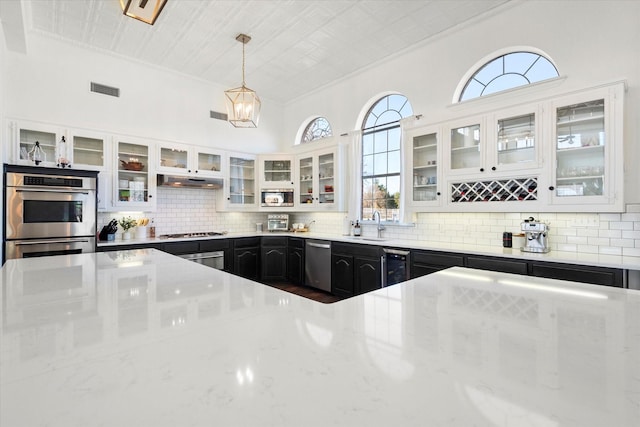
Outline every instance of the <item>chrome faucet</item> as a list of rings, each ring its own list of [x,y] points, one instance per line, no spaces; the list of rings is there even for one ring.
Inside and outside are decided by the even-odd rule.
[[[380,211],[375,210],[372,216],[372,220],[376,221],[376,216],[377,218],[377,237],[380,238],[382,237],[381,234],[382,231],[386,229],[385,228],[382,224],[381,226],[381,216],[379,212]]]

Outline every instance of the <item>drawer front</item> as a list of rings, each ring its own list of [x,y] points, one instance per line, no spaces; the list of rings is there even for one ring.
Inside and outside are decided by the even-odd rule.
[[[467,259],[467,267],[493,271],[526,275],[528,274],[528,263],[524,261],[514,261],[506,259],[489,258],[468,256]]]
[[[288,242],[289,238],[285,236],[279,236],[277,237],[262,237],[262,241],[261,243],[263,247],[269,246],[280,247],[286,247]]]
[[[260,238],[258,237],[249,237],[247,238],[238,238],[233,240],[234,248],[255,247],[259,246],[260,244]]]
[[[592,267],[568,264],[543,263],[533,262],[531,265],[531,275],[533,276],[580,282],[617,287],[623,287],[623,270],[600,267]]]

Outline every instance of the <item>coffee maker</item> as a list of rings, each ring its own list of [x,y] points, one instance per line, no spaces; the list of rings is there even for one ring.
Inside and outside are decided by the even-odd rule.
[[[521,223],[521,231],[523,231],[525,235],[525,244],[520,250],[524,252],[545,253],[550,251],[547,240],[547,232],[549,228],[547,224],[543,222],[536,221],[533,217],[530,217]]]

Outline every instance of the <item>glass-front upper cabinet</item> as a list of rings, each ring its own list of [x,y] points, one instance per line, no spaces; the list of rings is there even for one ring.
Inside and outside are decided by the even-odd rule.
[[[255,207],[257,202],[256,191],[256,160],[254,156],[246,155],[235,155],[231,154],[228,158],[228,163],[229,177],[227,189],[227,207],[232,208],[246,208]]]
[[[484,171],[483,163],[484,159],[484,123],[485,121],[483,117],[477,117],[458,122],[452,123],[448,129],[449,147],[449,156],[448,169],[453,174],[464,174],[480,172]]]
[[[14,160],[16,164],[44,166],[49,167],[56,167],[58,151],[57,147],[59,142],[64,140],[66,143],[66,134],[62,128],[46,124],[34,122],[20,121],[10,123],[10,130],[15,133],[15,146]]]
[[[296,162],[298,169],[298,179],[297,183],[298,197],[298,207],[307,210],[331,210],[342,209],[341,193],[343,184],[342,178],[339,174],[338,157],[338,149],[334,148],[330,148],[301,154],[296,157]]]
[[[156,179],[152,151],[148,143],[127,137],[128,138],[116,138],[115,147],[115,158],[116,162],[114,178],[114,205],[123,208],[133,208],[141,210],[155,210],[155,200]]]
[[[192,146],[174,143],[160,143],[158,146],[158,153],[159,163],[156,168],[160,172],[181,174],[182,175],[196,175],[221,176],[222,172],[222,154],[213,150],[209,150],[203,147]]]
[[[70,129],[68,132],[68,141],[66,151],[73,168],[106,171],[111,163],[109,139],[106,135],[98,132],[84,130]],[[59,154],[62,155],[62,150],[59,149]]]
[[[259,156],[261,167],[260,184],[262,188],[291,187],[294,185],[293,176],[293,164],[294,164],[292,156],[282,155],[267,155],[263,156]]]
[[[434,128],[422,128],[413,130],[407,132],[406,136],[411,142],[410,158],[408,164],[412,165],[412,174],[408,174],[408,180],[406,188],[412,189],[411,196],[411,204],[418,206],[423,205],[428,206],[440,203],[440,198],[441,194],[439,190],[440,143],[438,129]]]
[[[622,164],[622,131],[623,85],[617,85],[558,100],[553,107],[555,175],[552,179],[555,184],[550,186],[552,193],[552,203],[573,205],[577,204],[608,205],[615,211],[622,207],[622,198],[616,193],[616,189],[622,189],[622,168],[613,166]]]

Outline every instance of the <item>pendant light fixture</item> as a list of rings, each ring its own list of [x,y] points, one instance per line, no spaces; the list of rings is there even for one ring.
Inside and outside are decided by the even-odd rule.
[[[255,91],[246,87],[245,82],[245,46],[251,39],[250,35],[240,34],[235,39],[242,43],[242,86],[227,90],[225,94],[228,116],[228,120],[234,127],[247,128],[256,128],[258,124],[261,106],[261,102]]]
[[[161,12],[167,1],[168,0],[119,0],[124,14],[135,19],[137,19],[148,24],[153,25]]]

